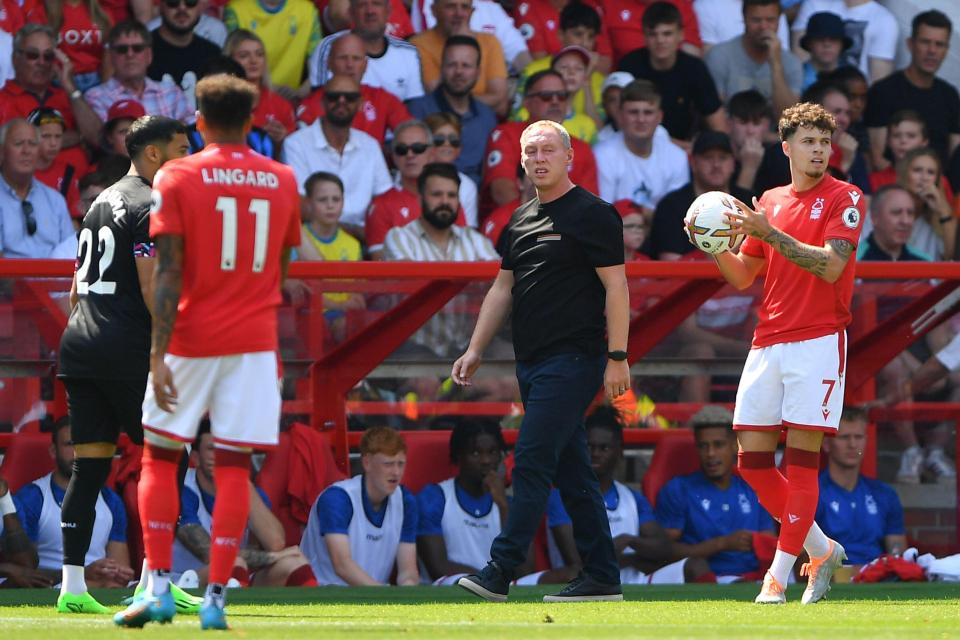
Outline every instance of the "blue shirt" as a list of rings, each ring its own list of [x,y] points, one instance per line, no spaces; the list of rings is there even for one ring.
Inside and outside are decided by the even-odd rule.
[[[496,115],[490,107],[469,96],[469,110],[462,115],[454,111],[443,95],[442,87],[438,87],[435,91],[407,102],[406,106],[413,117],[422,120],[430,114],[440,112],[453,113],[459,117],[461,122],[461,151],[456,163],[457,169],[467,175],[479,186],[481,182],[484,156],[488,138],[497,124]]]
[[[6,258],[48,258],[59,244],[76,233],[69,214],[66,202],[61,194],[33,178],[27,197],[22,200],[0,174],[0,252]],[[23,201],[31,203],[33,210],[33,217],[36,222],[36,232],[32,235],[28,234],[26,217],[23,211]]]
[[[838,541],[845,548],[849,561],[854,564],[865,564],[885,553],[884,536],[905,534],[903,511],[899,498],[890,486],[880,481],[861,476],[852,492],[834,483],[828,470],[823,470],[819,476],[820,493],[816,519],[826,535]]]
[[[773,529],[773,522],[770,516],[760,505],[755,493],[739,476],[732,476],[730,485],[725,491],[719,488],[704,475],[702,471],[673,478],[660,491],[657,498],[656,518],[665,529],[681,530],[680,543],[695,544],[740,530],[765,531]],[[758,560],[753,552],[722,551],[707,559],[711,569],[716,575],[739,575],[758,570]]]
[[[199,508],[200,500],[202,500],[205,508],[208,513],[212,514],[214,509],[215,500],[215,496],[204,491],[198,484],[198,489],[201,491],[199,496],[189,487],[183,486],[181,493],[181,504],[180,515],[178,525],[195,524],[202,524],[199,518]],[[256,490],[268,509],[272,509],[272,504],[267,495],[261,488],[255,486]]]
[[[552,529],[572,522],[563,505],[562,499],[558,490],[553,488],[549,496],[547,510],[547,519],[548,527]],[[655,520],[654,512],[648,500],[640,493],[630,487],[630,491],[636,502],[638,514],[638,527],[648,522]],[[615,485],[611,486],[603,496],[606,507],[610,512],[618,509],[619,494]]]
[[[36,485],[31,483],[22,487],[13,497],[22,528],[33,543],[37,544],[39,540],[39,522],[43,506],[43,495],[41,489]],[[108,539],[113,542],[126,542],[127,521],[125,507],[120,497],[115,492],[105,487],[100,491],[113,517],[112,527]],[[50,477],[51,491],[58,507],[62,507],[65,492]]]
[[[428,484],[417,496],[418,517],[419,522],[417,535],[443,535],[442,522],[445,506],[445,498],[442,488],[437,484]],[[458,502],[463,510],[479,518],[489,514],[494,505],[492,495],[487,493],[479,497],[472,496],[460,487],[458,483],[454,481],[455,494]]]
[[[317,501],[316,506],[322,536],[331,533],[347,535],[351,519],[354,515],[351,501],[346,491],[339,487],[331,486],[321,494]],[[415,544],[418,526],[417,500],[409,490],[401,485],[404,513],[400,541]],[[364,482],[362,482],[362,499],[365,515],[370,523],[378,527],[382,526],[386,511],[386,499],[379,511],[375,511],[368,498]]]

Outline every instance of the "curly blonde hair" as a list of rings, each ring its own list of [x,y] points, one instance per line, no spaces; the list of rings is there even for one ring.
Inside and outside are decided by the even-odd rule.
[[[778,130],[781,141],[785,141],[790,137],[801,127],[809,127],[828,132],[832,135],[837,128],[836,119],[822,105],[809,102],[796,104],[784,110],[778,124]]]

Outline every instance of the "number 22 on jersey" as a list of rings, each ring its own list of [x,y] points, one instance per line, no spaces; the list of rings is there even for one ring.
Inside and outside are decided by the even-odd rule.
[[[216,203],[216,210],[223,215],[223,226],[221,246],[221,269],[225,271],[235,271],[237,261],[238,209],[236,197],[219,196]],[[254,198],[249,201],[248,213],[255,216],[255,229],[252,271],[258,273],[263,271],[266,259],[268,243],[270,210],[270,200]]]
[[[115,251],[115,236],[109,227],[105,226],[99,228],[97,232],[97,240],[94,244],[93,231],[88,228],[83,228],[79,236],[78,245],[79,243],[78,254],[83,256],[79,267],[76,273],[76,287],[78,295],[86,295],[91,292],[103,295],[113,295],[116,291],[116,282],[105,280],[105,275],[112,263]],[[88,274],[92,261],[95,247],[100,256],[98,263],[98,274],[92,283],[87,281]]]

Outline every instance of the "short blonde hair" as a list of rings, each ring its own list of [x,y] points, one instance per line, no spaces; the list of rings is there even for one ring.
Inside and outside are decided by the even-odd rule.
[[[562,125],[550,120],[540,120],[529,125],[525,128],[521,136],[520,142],[522,147],[528,135],[537,129],[546,127],[554,130],[560,137],[565,149],[571,149],[571,138],[569,133]]]

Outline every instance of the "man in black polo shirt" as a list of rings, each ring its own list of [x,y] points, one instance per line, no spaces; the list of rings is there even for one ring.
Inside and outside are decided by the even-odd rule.
[[[858,251],[857,261],[928,261],[932,259],[907,245],[914,227],[916,216],[915,200],[911,193],[899,185],[893,184],[881,187],[873,197],[870,210],[870,220],[873,230],[863,229],[867,234],[865,241],[861,242]]]
[[[690,142],[698,128],[727,130],[727,120],[715,83],[703,61],[680,50],[683,39],[683,28],[681,13],[673,3],[660,1],[650,5],[643,11],[642,26],[647,45],[629,53],[620,60],[618,70],[629,72],[637,79],[644,78],[656,84],[661,93],[661,107],[664,114],[663,125],[675,141]]]
[[[683,220],[689,207],[698,196],[709,191],[721,191],[732,195],[743,202],[749,201],[753,194],[730,183],[735,169],[735,161],[730,139],[725,133],[707,130],[701,133],[693,144],[692,167],[692,181],[685,186],[668,194],[658,203],[653,216],[650,238],[643,252],[657,260],[677,260],[696,248],[690,242],[684,228]]]
[[[575,541],[584,565],[580,576],[555,595],[544,596],[546,602],[605,600],[622,601],[619,569],[603,498],[587,452],[583,415],[602,383],[609,398],[621,396],[631,386],[626,356],[629,309],[621,220],[613,206],[571,182],[567,169],[574,160],[569,133],[560,125],[543,119],[528,126],[521,136],[521,161],[538,195],[517,209],[504,232],[502,268],[484,301],[470,345],[453,366],[451,377],[457,384],[469,385],[481,361],[482,352],[511,310],[518,379],[525,411],[515,450],[514,495],[508,520],[491,547],[491,561],[480,573],[461,578],[458,585],[489,601],[504,602],[517,567],[523,563],[547,505],[551,482],[557,487],[574,525]]]

